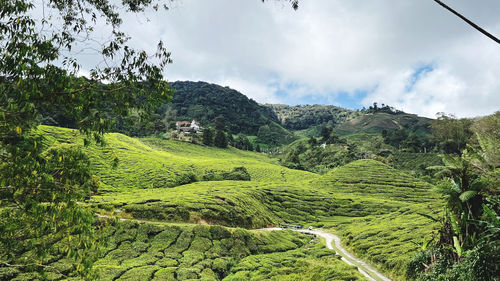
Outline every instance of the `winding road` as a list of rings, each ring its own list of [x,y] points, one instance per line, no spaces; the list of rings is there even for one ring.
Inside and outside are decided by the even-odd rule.
[[[326,245],[328,249],[335,250],[337,254],[341,256],[343,261],[350,265],[357,267],[360,273],[364,275],[368,280],[373,281],[393,281],[379,272],[374,268],[362,260],[357,258],[342,247],[340,238],[336,235],[318,230],[291,229],[291,230],[304,233],[322,237],[326,240]],[[282,228],[266,228],[261,230],[270,231],[274,231],[285,230]]]
[[[344,248],[342,247],[340,238],[336,235],[326,232],[319,230],[297,229],[289,229],[291,230],[299,232],[313,235],[321,237],[325,239],[326,244],[327,248],[336,251],[337,255],[341,255],[341,260],[348,264],[352,266],[356,266],[361,274],[365,276],[368,280],[373,281],[393,281],[379,272],[374,268],[362,260],[357,258],[349,252]],[[121,221],[136,221],[142,223],[153,223],[166,224],[170,225],[173,223],[165,223],[146,221],[134,219],[128,219],[120,218]],[[253,229],[255,231],[277,231],[286,230],[283,228],[276,227],[272,228]],[[97,217],[102,218],[109,218],[109,216],[98,214],[97,213]]]

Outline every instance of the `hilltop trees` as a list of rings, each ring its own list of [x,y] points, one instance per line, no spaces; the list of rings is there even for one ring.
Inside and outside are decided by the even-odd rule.
[[[0,118],[0,253],[1,267],[12,267],[16,270],[28,269],[43,272],[51,255],[62,254],[75,259],[75,271],[84,275],[91,275],[91,258],[97,244],[93,243],[93,213],[77,204],[88,194],[92,180],[85,155],[79,146],[62,146],[47,150],[44,139],[36,131],[43,113],[57,113],[69,120],[74,120],[76,126],[86,137],[86,146],[92,139],[103,144],[103,134],[110,129],[112,124],[105,111],[124,116],[133,108],[139,115],[144,116],[159,104],[168,100],[172,93],[162,76],[163,69],[171,60],[162,42],[158,43],[156,53],[150,54],[127,46],[128,36],[120,30],[121,19],[119,11],[141,12],[151,5],[151,1],[145,0],[119,2],[80,0],[54,0],[46,2],[34,2],[26,0],[8,0],[0,2]],[[84,48],[81,42],[90,43],[98,17],[103,18],[110,27],[109,41],[91,47],[98,50],[104,63],[91,69],[88,78],[77,78],[80,66],[73,52]],[[35,18],[34,9],[50,11],[51,16]]]
[[[323,141],[319,142],[316,138],[312,137],[310,138],[297,141],[293,143],[285,149],[283,157],[281,161],[283,165],[289,168],[296,169],[305,170],[318,173],[322,173],[332,168],[346,164],[355,160],[360,159],[360,155],[358,147],[353,143],[349,143],[344,139],[336,138],[335,143],[326,145]],[[331,136],[336,136],[333,132],[326,140],[332,140]]]
[[[432,121],[431,126],[433,136],[435,140],[440,149],[445,153],[452,153],[457,154],[461,153],[463,149],[465,149],[466,144],[472,136],[471,126],[473,122],[471,119],[457,119],[454,115],[450,114],[448,115],[441,112],[437,114],[437,119]]]
[[[264,144],[269,144],[275,146],[291,143],[295,138],[295,136],[274,122],[270,122],[270,123],[260,127],[257,134],[257,141]]]

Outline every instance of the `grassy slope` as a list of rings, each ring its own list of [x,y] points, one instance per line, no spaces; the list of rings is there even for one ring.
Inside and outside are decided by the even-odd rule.
[[[96,171],[110,192],[92,198],[92,205],[109,214],[119,208],[119,216],[175,222],[209,223],[254,228],[285,222],[296,223],[311,223],[317,226],[332,227],[344,237],[347,245],[362,257],[370,260],[397,279],[402,280],[404,264],[417,248],[412,242],[419,243],[432,227],[427,220],[417,215],[416,211],[429,213],[428,207],[435,198],[429,194],[429,186],[374,160],[360,160],[321,176],[306,172],[287,169],[276,164],[274,160],[265,155],[231,149],[223,150],[178,142],[153,139],[134,139],[118,134],[112,134],[107,137],[108,147],[91,147],[90,152]],[[228,170],[238,166],[245,166],[251,174],[252,181],[232,181],[200,182],[169,188],[177,184],[177,180],[188,172],[199,176],[208,170]],[[42,126],[42,131],[51,136],[50,142],[74,142],[71,130]],[[119,156],[120,164],[116,170],[111,168],[111,158]],[[241,266],[240,274],[248,277],[249,271]],[[158,187],[153,189],[137,190],[149,187]],[[268,262],[275,263],[274,259],[270,257]]]
[[[253,153],[232,148],[222,150],[214,147],[208,147],[177,141],[168,141],[150,138],[142,139],[131,138],[121,134],[112,133],[106,136],[107,145],[103,147],[97,146],[90,146],[87,150],[93,162],[95,172],[105,185],[105,189],[115,190],[126,190],[138,188],[150,188],[171,187],[179,185],[186,174],[193,174],[198,177],[210,170],[230,171],[233,167],[245,166],[251,175],[252,181],[291,181],[312,179],[317,177],[316,174],[288,169],[277,165],[276,160],[271,158],[264,154]],[[40,130],[49,137],[49,141],[57,143],[68,142],[74,142],[83,144],[83,140],[77,137],[74,130],[45,126],[40,126]],[[116,156],[119,160],[119,168],[112,169],[113,160]]]
[[[405,263],[420,249],[418,245],[428,238],[435,225],[417,213],[431,213],[439,209],[435,195],[430,191],[430,185],[419,181],[404,173],[372,160],[360,160],[336,169],[322,177],[317,184],[336,193],[343,194],[349,194],[354,201],[368,198],[380,201],[380,209],[364,217],[346,219],[337,217],[332,218],[330,223],[344,238],[344,244],[362,258],[371,261],[381,269],[385,271],[396,280],[404,280]],[[393,206],[386,210],[385,206]],[[359,208],[366,208],[364,205]]]

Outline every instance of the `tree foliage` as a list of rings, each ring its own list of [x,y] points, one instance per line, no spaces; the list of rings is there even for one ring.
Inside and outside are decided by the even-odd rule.
[[[285,149],[283,157],[281,161],[283,165],[289,168],[296,169],[305,170],[318,173],[323,173],[333,168],[347,164],[358,159],[362,158],[362,154],[357,146],[353,143],[348,143],[343,139],[336,138],[336,142],[327,145],[323,142],[321,146],[319,141],[313,137],[314,138],[299,140],[290,145]],[[330,140],[335,134],[331,133],[331,136],[326,139]]]
[[[471,126],[473,122],[471,119],[458,119],[453,115],[450,114],[448,115],[442,112],[437,114],[437,119],[432,121],[431,126],[432,133],[435,141],[441,150],[445,153],[450,153],[459,154],[466,146],[466,144],[472,136]]]
[[[434,246],[430,249],[419,254],[409,264],[408,276],[412,279],[429,280],[499,280],[500,272],[500,225],[499,221],[500,209],[498,173],[495,159],[491,154],[494,149],[500,145],[500,134],[495,133],[498,131],[497,114],[485,118],[473,126],[479,143],[477,148],[467,145],[461,156],[447,155],[442,156],[444,165],[430,168],[437,171],[437,176],[444,178],[436,187],[436,191],[441,194],[444,204],[444,217],[440,219],[441,225]],[[456,126],[456,121],[445,120]]]
[[[228,144],[228,140],[227,136],[225,132],[218,130],[220,131],[216,131],[214,139],[214,145],[219,148],[227,148]]]
[[[120,4],[109,1],[71,0],[55,0],[44,2],[24,0],[7,0],[0,3],[0,117],[0,213],[0,254],[1,266],[14,266],[18,268],[29,268],[43,272],[49,255],[55,251],[63,252],[74,258],[76,273],[90,274],[91,256],[87,250],[94,251],[96,244],[90,242],[93,235],[93,214],[78,204],[88,193],[93,180],[88,168],[88,161],[80,146],[45,147],[44,140],[36,131],[44,113],[58,112],[62,118],[73,120],[76,127],[87,136],[85,145],[92,139],[103,144],[103,134],[111,129],[112,121],[107,118],[106,111],[123,117],[134,107],[141,116],[170,97],[171,91],[161,77],[163,69],[171,60],[162,42],[158,43],[157,50],[153,55],[127,46],[128,36],[120,30],[121,19],[119,11],[142,12],[149,6],[159,8],[148,0],[124,1]],[[74,55],[87,43],[93,42],[92,37],[99,18],[105,20],[110,27],[109,40],[94,46],[104,61],[90,70],[88,78],[77,77],[81,66]],[[67,239],[66,246],[54,248],[53,243],[62,239]],[[43,10],[47,12],[38,18],[34,10]]]
[[[277,104],[267,104],[266,106],[276,113],[283,127],[293,130],[298,130],[307,129],[316,126],[329,124],[331,126],[338,124],[353,118],[360,113],[335,106],[327,105],[301,105],[293,106]]]
[[[202,141],[204,145],[211,146],[214,144],[214,134],[213,130],[209,127],[208,127],[203,130]]]
[[[279,125],[273,122],[268,124],[260,127],[257,133],[257,142],[264,144],[268,144],[273,146],[277,146],[293,142],[296,138],[294,135]]]
[[[243,134],[253,135],[257,134],[259,127],[277,119],[273,112],[237,91],[229,88],[203,82],[189,82],[175,82],[171,83],[172,88],[176,91],[172,99],[171,104],[172,108],[176,110],[178,120],[190,120],[195,119],[205,126],[215,126],[215,121],[218,116],[223,116],[227,127],[228,131],[234,134],[245,133]],[[161,115],[164,109],[160,108],[157,112]]]
[[[234,147],[242,150],[253,151],[254,149],[254,148],[248,137],[242,134],[239,134],[234,140],[233,145]]]

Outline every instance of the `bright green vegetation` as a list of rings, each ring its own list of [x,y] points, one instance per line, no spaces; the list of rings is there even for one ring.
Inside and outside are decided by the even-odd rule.
[[[319,244],[311,244],[307,246],[299,249],[283,252],[255,255],[250,256],[243,259],[231,270],[231,274],[223,280],[241,281],[246,280],[365,280],[363,276],[353,267],[347,265],[340,261],[340,256],[333,255],[334,252]]]
[[[107,147],[90,146],[88,150],[102,183],[101,194],[93,196],[88,203],[104,215],[159,222],[215,224],[233,227],[258,228],[285,223],[296,223],[331,229],[342,236],[345,244],[361,257],[370,261],[397,280],[403,280],[407,262],[420,249],[420,245],[432,230],[435,225],[417,213],[432,214],[436,208],[436,197],[431,193],[429,185],[375,160],[359,160],[333,170],[321,176],[308,172],[289,169],[279,165],[276,160],[263,154],[243,151],[232,148],[220,149],[181,142],[150,138],[136,139],[117,134],[111,134],[106,137]],[[324,268],[330,263],[316,258],[298,262],[303,258],[304,250],[295,250],[285,255],[276,254],[252,258],[236,267],[230,278],[256,278],[271,279],[281,276],[293,279],[302,272],[311,278],[335,278],[339,270]],[[207,175],[216,171],[230,171],[243,166],[250,176],[250,180],[207,181]],[[54,127],[40,127],[53,145],[66,142],[75,142],[73,131]],[[143,272],[148,276],[158,268],[149,263]],[[113,169],[113,157],[119,157],[119,166]],[[250,270],[251,266],[260,265],[261,271]],[[122,277],[139,274],[133,271]],[[275,270],[264,270],[271,267]]]
[[[168,189],[150,189],[139,192],[135,191],[115,193],[111,193],[93,197],[92,203],[104,210],[110,210],[118,209],[127,213],[138,219],[148,219],[174,222],[179,221],[195,223],[204,222],[251,228],[258,228],[270,225],[276,225],[281,222],[296,223],[311,223],[326,220],[332,216],[342,216],[357,217],[364,216],[374,213],[384,213],[395,210],[399,207],[393,201],[381,206],[382,200],[375,200],[369,197],[361,198],[353,197],[347,194],[328,192],[322,189],[312,190],[307,182],[290,184],[282,183],[235,182],[229,181],[223,182],[201,182]]]
[[[345,238],[346,245],[363,258],[371,261],[390,274],[397,280],[403,280],[407,262],[419,249],[435,225],[417,213],[432,214],[436,208],[435,198],[430,191],[430,186],[374,160],[362,160],[349,164],[310,182],[302,182],[308,186],[303,187],[296,182],[292,183],[234,182],[230,181],[218,182],[201,182],[168,189],[153,189],[145,190],[140,193],[132,192],[109,194],[93,198],[95,205],[111,210],[119,209],[135,218],[168,221],[200,222],[254,228],[277,224],[281,222],[312,224],[318,226],[331,227]]]
[[[311,236],[291,231],[253,232],[241,229],[229,229],[221,226],[191,225],[170,225],[125,221],[104,227],[102,239],[107,239],[107,246],[101,251],[100,256],[94,264],[93,270],[99,276],[98,280],[205,280],[239,280],[257,262],[263,266],[258,270],[251,273],[253,281],[267,279],[272,276],[281,277],[285,272],[314,277],[310,280],[328,280],[333,276],[338,280],[363,280],[355,268],[347,265],[335,256],[335,252],[327,249],[317,240],[312,240]],[[64,280],[68,277],[73,278],[73,270],[72,261],[58,255],[49,257],[46,280]],[[19,280],[37,280],[36,274],[15,269],[0,271],[0,279]],[[265,270],[283,264],[279,269]]]
[[[333,196],[342,195],[355,199],[352,204],[363,210],[370,211],[366,216],[351,218],[333,217],[330,222],[325,222],[325,227],[332,226],[334,231],[341,235],[346,246],[351,249],[361,258],[370,261],[388,274],[395,280],[404,280],[407,262],[421,249],[420,245],[429,239],[429,234],[437,226],[428,219],[417,214],[419,213],[430,214],[435,212],[437,205],[436,197],[430,190],[431,186],[419,181],[404,173],[373,160],[360,160],[335,169],[318,180],[318,184],[325,188],[333,191]],[[362,202],[368,199],[378,205],[357,204],[356,202]]]
[[[405,173],[389,167],[386,165],[377,161],[367,159],[365,160],[359,160],[333,170],[322,177],[318,181],[332,189],[336,192],[354,194],[361,196],[367,196],[374,198],[420,203],[421,202],[429,202],[436,198],[430,191],[430,185],[422,182],[410,176]]]
[[[407,172],[416,177],[428,176],[432,175],[432,171],[428,170],[427,171],[427,167],[436,166],[442,165],[442,161],[438,154],[434,153],[421,153],[403,152],[395,152],[391,158],[391,163],[396,169],[401,170]]]
[[[277,252],[284,252],[301,248],[311,239],[305,235],[289,232],[254,233],[240,229],[228,229],[220,226],[186,225],[175,226],[148,224],[139,224],[135,222],[124,222],[111,229],[109,245],[103,257],[95,263],[95,269],[100,275],[100,280],[185,280],[189,279],[220,280],[229,274],[231,270],[241,259],[252,255]]]
[[[202,180],[203,176],[218,171],[224,171],[228,172],[237,167],[245,167],[253,181],[289,181],[313,179],[318,176],[311,173],[287,169],[276,164],[275,160],[263,154],[253,153],[232,148],[224,149],[203,146],[177,141],[169,141],[152,138],[138,139],[128,137],[124,135],[114,133],[106,136],[106,147],[90,146],[87,150],[91,157],[95,173],[99,176],[103,184],[104,190],[123,190],[141,188],[150,188],[171,187]],[[44,126],[39,128],[51,142],[58,143],[73,142],[84,143],[76,138],[74,130]],[[119,168],[112,168],[116,157],[119,161]]]

